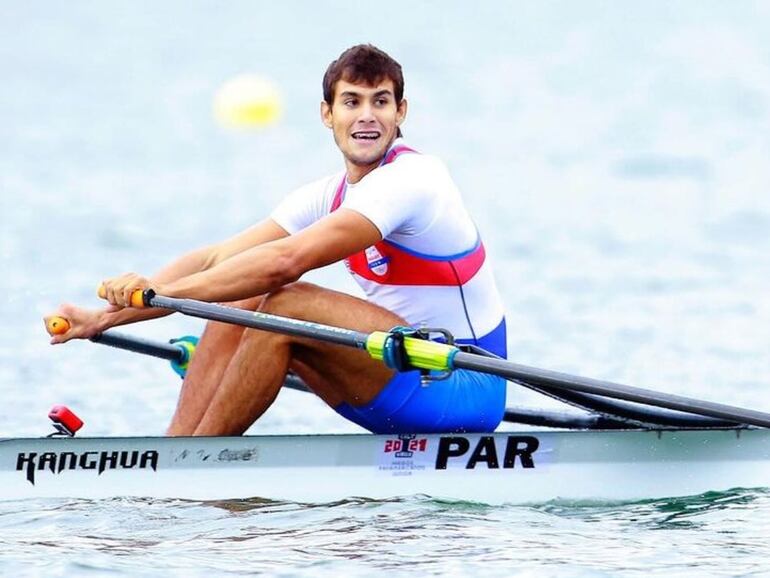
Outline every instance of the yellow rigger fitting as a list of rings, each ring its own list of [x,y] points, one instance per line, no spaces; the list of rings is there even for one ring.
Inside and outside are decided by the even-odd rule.
[[[410,364],[416,368],[441,371],[451,371],[454,355],[459,351],[458,347],[418,338],[405,336],[404,345]],[[377,331],[370,334],[366,342],[366,349],[372,358],[379,360],[384,360],[384,344],[390,333]]]

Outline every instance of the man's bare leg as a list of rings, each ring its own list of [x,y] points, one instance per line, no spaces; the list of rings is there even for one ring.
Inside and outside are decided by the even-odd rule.
[[[237,350],[245,329],[240,326],[217,322],[208,322],[202,335],[184,378],[175,413],[166,435],[188,435],[193,431],[203,416],[233,357]],[[263,298],[262,296],[234,303],[228,305],[248,310],[254,311]]]
[[[210,404],[194,429],[185,429],[195,421],[193,415],[187,416],[181,401],[170,435],[240,435],[273,403],[281,387],[288,368],[292,367],[324,401],[333,406],[343,402],[359,405],[369,402],[377,395],[394,373],[381,363],[371,359],[366,352],[319,341],[254,330],[245,330],[240,342],[210,400]],[[406,323],[394,314],[360,299],[304,283],[296,283],[270,294],[260,309],[271,313],[364,331],[384,330]]]

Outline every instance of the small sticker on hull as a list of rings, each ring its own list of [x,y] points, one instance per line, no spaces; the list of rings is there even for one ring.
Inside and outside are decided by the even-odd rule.
[[[220,451],[217,457],[217,461],[222,462],[246,462],[257,461],[258,457],[258,453],[256,448],[247,448],[245,449],[240,449],[236,450],[224,449]]]
[[[494,435],[468,436],[457,435],[434,437],[421,437],[403,434],[394,438],[386,439],[378,454],[378,469],[397,475],[411,475],[414,471],[458,469],[482,469],[523,470],[536,468],[540,464],[539,457],[544,451],[538,438],[530,435],[492,436]]]
[[[425,470],[427,466],[424,456],[428,453],[429,441],[428,437],[419,437],[413,434],[400,434],[395,438],[386,440],[381,450],[378,465],[380,470],[389,472],[395,476],[411,475],[414,470]]]

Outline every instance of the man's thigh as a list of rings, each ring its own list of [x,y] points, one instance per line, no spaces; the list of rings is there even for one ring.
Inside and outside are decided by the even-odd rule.
[[[324,399],[333,405],[341,401],[354,405],[365,404],[374,399],[395,373],[381,362],[373,359],[365,351],[308,338],[291,338],[291,367]],[[294,283],[266,297],[259,309],[265,312],[365,332],[386,331],[397,325],[407,325],[403,319],[391,312],[357,297],[306,283]]]

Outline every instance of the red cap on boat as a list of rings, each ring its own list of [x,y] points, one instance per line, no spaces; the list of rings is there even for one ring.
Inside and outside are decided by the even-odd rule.
[[[63,405],[55,405],[48,414],[51,420],[56,424],[62,426],[71,437],[84,425],[83,421],[68,408]]]

